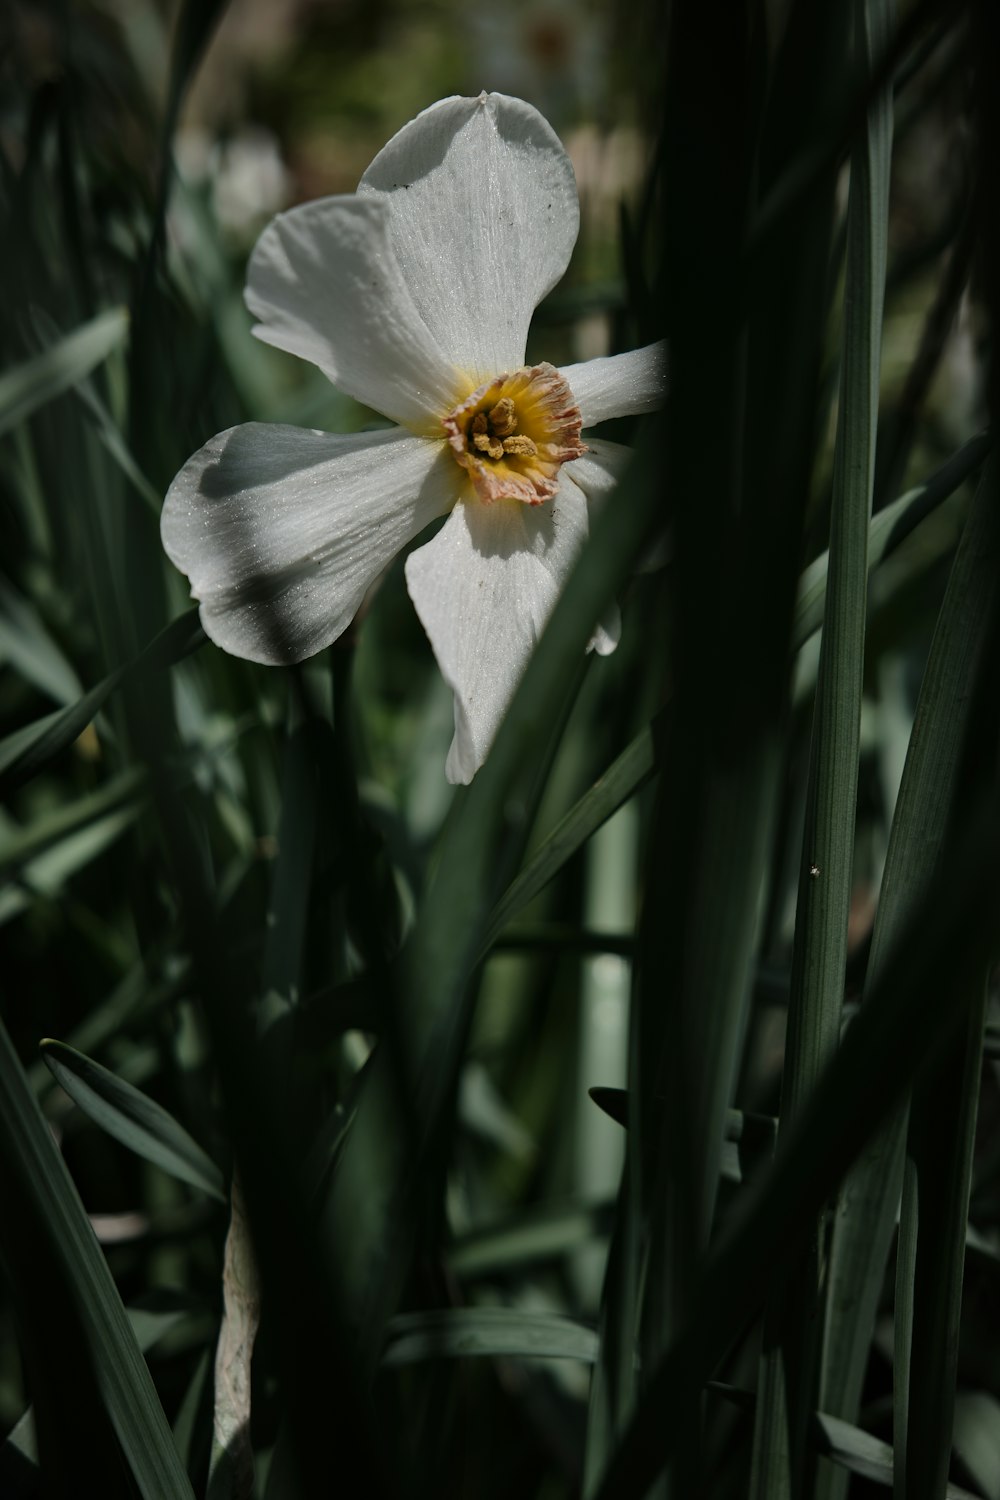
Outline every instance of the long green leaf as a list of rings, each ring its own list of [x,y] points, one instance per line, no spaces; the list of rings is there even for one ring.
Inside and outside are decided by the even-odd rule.
[[[892,1487],[894,1480],[894,1455],[892,1447],[858,1428],[826,1413],[816,1412],[811,1437],[816,1450],[847,1471],[887,1487]],[[980,1500],[979,1496],[957,1485],[948,1483],[942,1491],[942,1500]]]
[[[598,1343],[596,1331],[565,1316],[494,1307],[443,1309],[395,1316],[387,1324],[387,1340],[381,1363],[390,1367],[440,1357],[469,1357],[569,1358],[592,1364],[596,1358]]]
[[[184,1310],[179,1308],[161,1311],[129,1307],[125,1311],[142,1354],[149,1352],[161,1338],[185,1316]],[[3,1474],[3,1465],[9,1463],[9,1455],[14,1454],[32,1469],[37,1469],[39,1455],[33,1407],[29,1405],[3,1441],[3,1457],[0,1461],[0,1474]],[[39,1482],[36,1474],[34,1484]]]
[[[482,942],[482,953],[486,952],[509,921],[531,901],[602,824],[650,778],[656,767],[656,730],[648,728],[641,731],[609,768],[559,822],[504,893],[492,911]]]
[[[105,1260],[67,1170],[33,1096],[5,1029],[0,1023],[0,1146],[21,1182],[36,1221],[36,1232],[49,1242],[88,1338],[98,1387],[138,1489],[147,1500],[193,1500],[193,1492],[179,1460],[160,1402]]]
[[[995,553],[997,460],[991,456],[981,480],[955,558],[924,675],[891,830],[867,973],[866,992],[880,983],[884,965],[932,877],[954,817],[963,742],[967,732],[969,707],[997,594]],[[832,1236],[820,1391],[822,1408],[849,1421],[855,1419],[899,1201],[907,1114],[905,1108],[870,1142],[842,1188]],[[843,1495],[843,1483],[830,1477],[830,1495]],[[900,1286],[901,1306],[913,1289]]]
[[[875,465],[892,134],[892,93],[887,87],[870,107],[864,136],[852,154],[848,213],[840,403],[835,450],[829,564],[809,768],[779,1129],[787,1128],[815,1089],[820,1074],[838,1044],[843,1001],[853,866],[867,595],[868,547]],[[750,1486],[751,1500],[792,1500],[804,1487],[808,1414],[815,1407],[821,1225],[792,1278],[783,1266],[766,1310]],[[890,0],[860,0],[854,8],[855,49],[862,76],[869,76],[891,33]]]
[[[907,1150],[914,1161],[916,1192],[904,1198],[904,1206],[916,1219],[916,1252],[913,1266],[911,1359],[907,1383],[908,1407],[906,1423],[906,1500],[939,1500],[945,1491],[950,1464],[969,1197],[982,1065],[983,1031],[987,1001],[986,971],[969,981],[974,994],[966,1006],[964,1030],[936,1055],[928,1072],[920,1080],[912,1101]]]
[[[23,678],[60,704],[67,704],[80,696],[82,689],[75,671],[47,629],[39,613],[29,601],[21,596],[7,580],[0,576],[0,663],[10,664]]]
[[[541,1265],[560,1260],[584,1243],[607,1236],[611,1228],[613,1203],[604,1202],[548,1207],[500,1224],[474,1231],[458,1239],[448,1252],[448,1266],[462,1280],[484,1279],[514,1273],[518,1268]]]
[[[675,1445],[691,1391],[699,1391],[734,1337],[759,1307],[776,1259],[792,1254],[818,1211],[862,1147],[901,1100],[926,1059],[961,1023],[961,1014],[940,1004],[942,990],[962,996],[964,985],[1000,947],[1000,802],[984,795],[970,812],[965,826],[939,862],[932,883],[914,907],[872,991],[795,1124],[780,1138],[773,1167],[748,1193],[725,1236],[711,1254],[687,1320],[646,1386],[638,1409],[602,1480],[599,1500],[639,1500]]]
[[[657,765],[656,728],[642,730],[605,773],[568,812],[519,873],[494,908],[483,943],[484,953],[495,941],[505,926],[532,900],[607,819],[651,778]],[[982,434],[970,440],[922,485],[904,494],[870,520],[866,563],[869,574],[909,536],[918,524],[957,489],[984,462],[993,442],[990,434]],[[829,551],[818,556],[801,574],[792,635],[793,649],[798,649],[821,627],[826,598],[829,564]]]
[[[984,463],[992,448],[992,435],[984,432],[969,440],[921,485],[903,494],[872,517],[868,531],[867,566],[869,574],[885,559],[889,557],[928,515],[947,499]],[[825,551],[806,567],[800,578],[793,635],[793,648],[800,648],[821,626],[825,607],[830,552]]]
[[[139,805],[144,794],[145,778],[141,769],[133,767],[114,777],[99,789],[34,820],[5,836],[0,835],[0,881],[11,878],[52,847],[111,813]]]
[[[43,1058],[55,1078],[88,1118],[139,1156],[160,1166],[163,1170],[225,1204],[227,1200],[222,1173],[203,1150],[165,1109],[140,1091],[88,1057],[59,1041],[45,1039],[41,1044]]]
[[[846,1472],[845,1476],[853,1474],[886,1487],[893,1486],[896,1469],[895,1457],[892,1447],[864,1430],[821,1411],[812,1414],[807,1436],[811,1447]],[[753,1393],[712,1381],[709,1388],[744,1409],[752,1409],[754,1405]],[[942,1500],[981,1500],[977,1496],[957,1485],[948,1485]]]
[[[116,308],[104,312],[42,352],[0,375],[0,435],[22,422],[41,407],[78,383],[124,341],[128,327],[128,316],[124,309]]]
[[[37,774],[47,763],[71,745],[93,719],[114,690],[121,684],[143,671],[173,664],[200,646],[206,638],[194,609],[164,628],[136,658],[118,667],[76,702],[9,735],[0,742],[0,792],[4,792]]]

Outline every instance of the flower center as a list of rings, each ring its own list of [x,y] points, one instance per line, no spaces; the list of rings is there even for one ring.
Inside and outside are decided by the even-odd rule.
[[[558,490],[557,475],[561,464],[587,452],[580,440],[581,416],[568,383],[551,364],[542,364],[501,375],[480,387],[442,420],[445,432],[457,462],[468,470],[479,498],[487,502],[508,498],[536,505],[554,496]]]
[[[504,396],[493,408],[479,410],[475,415],[466,434],[467,444],[471,440],[472,447],[495,461],[502,459],[505,454],[527,457],[535,457],[538,451],[536,443],[525,434],[517,434],[518,418],[513,400],[510,396]]]

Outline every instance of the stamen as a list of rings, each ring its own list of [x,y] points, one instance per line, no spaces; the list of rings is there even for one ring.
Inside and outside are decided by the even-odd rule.
[[[514,403],[511,397],[505,396],[493,407],[489,414],[489,425],[494,435],[500,438],[505,438],[514,432],[518,425],[518,421]]]
[[[444,430],[457,462],[469,472],[477,497],[486,504],[499,499],[516,499],[535,506],[556,496],[560,465],[587,452],[580,439],[581,415],[566,380],[552,366],[544,364],[501,374],[477,389],[442,419]]]

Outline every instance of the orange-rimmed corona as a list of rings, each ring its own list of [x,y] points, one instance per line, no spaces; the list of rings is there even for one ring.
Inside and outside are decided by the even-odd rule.
[[[557,474],[562,463],[581,457],[588,450],[580,440],[582,424],[581,413],[569,385],[554,366],[544,363],[499,375],[476,390],[442,420],[445,432],[458,463],[468,470],[478,497],[486,503],[509,497],[534,506],[554,497],[558,488]]]

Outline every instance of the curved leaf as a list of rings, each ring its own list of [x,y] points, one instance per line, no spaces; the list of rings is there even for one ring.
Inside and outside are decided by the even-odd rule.
[[[387,1345],[381,1362],[390,1367],[434,1358],[485,1357],[567,1358],[594,1363],[598,1345],[596,1330],[563,1316],[496,1307],[492,1308],[453,1308],[405,1314],[392,1318],[387,1325]]]
[[[55,1078],[88,1118],[135,1153],[159,1166],[165,1171],[223,1203],[227,1201],[222,1173],[202,1149],[170,1114],[141,1091],[74,1049],[58,1041],[47,1039],[41,1043],[43,1058]]]

